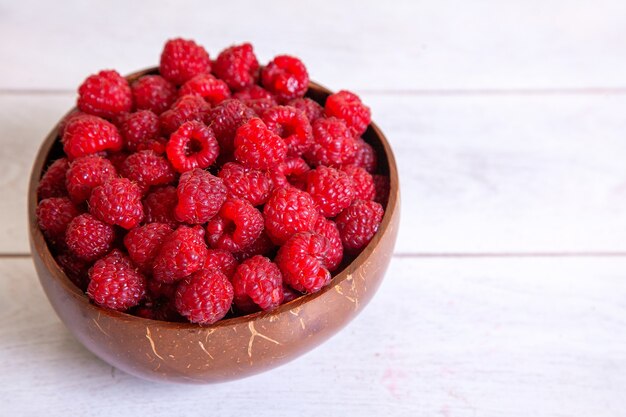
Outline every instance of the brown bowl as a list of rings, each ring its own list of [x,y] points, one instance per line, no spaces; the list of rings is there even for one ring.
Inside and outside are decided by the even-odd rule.
[[[390,176],[390,194],[382,224],[371,242],[355,260],[333,278],[330,284],[317,293],[303,296],[273,310],[220,321],[211,326],[155,321],[101,308],[91,303],[85,294],[74,285],[56,263],[37,224],[35,212],[37,204],[36,189],[44,168],[51,159],[60,156],[60,146],[57,138],[58,124],[54,127],[41,146],[34,163],[29,186],[28,203],[31,251],[40,282],[55,311],[76,338],[89,350],[106,362],[130,374],[150,380],[193,383],[215,383],[244,377],[267,370],[287,362],[319,345],[340,330],[365,307],[379,287],[391,258],[398,231],[399,215],[399,186],[397,169],[392,151],[382,132],[372,123],[363,137],[377,150],[381,172]],[[332,92],[311,81],[307,95],[321,103]],[[155,68],[135,73],[127,77],[131,81],[143,75],[156,72]]]

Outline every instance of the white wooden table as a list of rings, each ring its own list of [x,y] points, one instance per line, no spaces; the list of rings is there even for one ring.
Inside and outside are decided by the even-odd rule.
[[[0,415],[48,416],[295,415],[504,416],[623,416],[626,408],[626,121],[626,3],[619,1],[596,2],[546,1],[316,2],[314,6],[286,0],[263,5],[259,2],[186,2],[176,11],[174,3],[153,1],[51,2],[0,0],[0,229]],[[53,123],[74,103],[76,86],[91,72],[112,67],[124,73],[156,63],[164,39],[178,35],[195,38],[214,54],[231,43],[251,40],[263,62],[280,52],[302,56],[313,78],[333,89],[348,88],[362,95],[396,151],[402,182],[402,226],[395,256],[381,290],[362,315],[331,341],[301,358],[274,371],[232,383],[201,387],[147,383],[109,367],[78,344],[55,316],[37,281],[27,245],[25,195],[27,178],[36,149]]]

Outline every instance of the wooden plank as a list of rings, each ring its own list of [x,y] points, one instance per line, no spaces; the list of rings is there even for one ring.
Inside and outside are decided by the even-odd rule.
[[[317,1],[313,8],[307,3],[280,0],[270,4],[237,0],[214,4],[198,0],[187,2],[183,8],[174,8],[169,2],[139,1],[132,4],[120,0],[92,3],[70,0],[62,4],[26,0],[18,2],[4,2],[0,9],[0,37],[17,41],[0,43],[0,54],[7,65],[0,66],[0,88],[72,89],[93,71],[112,67],[126,73],[157,63],[162,45],[167,37],[182,36],[194,38],[206,46],[212,55],[234,42],[252,41],[263,63],[280,53],[294,54],[303,58],[313,78],[335,89],[449,89],[622,87],[626,86],[626,57],[623,53],[625,3],[617,0],[601,1],[591,8],[583,2],[505,2],[490,0],[473,3],[471,7],[461,7],[453,0],[433,2],[396,1],[392,5],[378,1],[351,2]]]
[[[32,415],[45,404],[47,416],[67,415],[68,410],[80,415],[196,415],[210,408],[215,415],[246,414],[269,416],[281,410],[298,410],[300,416],[361,415],[523,416],[621,416],[626,403],[623,393],[626,382],[626,307],[622,296],[626,290],[626,259],[463,259],[395,259],[377,296],[361,315],[341,333],[311,353],[271,372],[231,383],[204,387],[173,386],[140,381],[104,364],[75,342],[53,313],[38,284],[30,259],[0,259],[0,390],[4,411],[9,415]]]

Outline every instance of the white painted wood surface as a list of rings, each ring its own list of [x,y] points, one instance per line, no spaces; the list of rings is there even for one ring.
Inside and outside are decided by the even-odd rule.
[[[9,415],[138,415],[269,415],[484,416],[622,416],[626,407],[626,276],[626,57],[624,50],[626,2],[541,1],[507,2],[484,0],[464,4],[450,0],[433,2],[317,1],[312,19],[305,3],[283,0],[264,4],[250,1],[172,3],[163,1],[51,2],[0,0],[0,184],[3,194],[0,207],[0,416]],[[124,73],[155,64],[164,39],[177,35],[196,38],[214,54],[229,43],[251,40],[263,61],[285,51],[303,57],[313,78],[333,89],[349,88],[361,93],[396,151],[402,184],[402,225],[395,257],[382,289],[362,315],[330,342],[280,369],[236,382],[206,387],[183,387],[143,382],[107,366],[74,341],[46,302],[28,256],[25,199],[27,176],[38,145],[55,121],[74,103],[74,89],[90,72],[113,67]]]

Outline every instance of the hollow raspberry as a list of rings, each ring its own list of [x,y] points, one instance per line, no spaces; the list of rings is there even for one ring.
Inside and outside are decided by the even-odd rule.
[[[270,171],[271,180],[274,188],[289,187],[291,186],[303,190],[306,188],[306,175],[310,170],[310,168],[302,158],[288,158],[274,169]]]
[[[329,240],[329,247],[324,260],[324,266],[331,272],[336,270],[340,264],[343,258],[343,247],[340,234],[336,224],[332,221],[320,216],[315,225],[313,231]]]
[[[67,197],[52,197],[41,200],[38,205],[36,211],[37,220],[40,228],[50,243],[57,247],[63,246],[67,228],[70,222],[81,213],[72,202]]]
[[[131,90],[127,80],[116,71],[112,70],[105,70],[90,76],[83,82],[78,91],[79,95],[77,105],[80,111],[97,116],[107,118],[111,118],[121,113],[130,111],[133,104]]]
[[[320,104],[313,100],[307,97],[292,99],[294,100],[288,101],[288,105],[296,108],[304,113],[308,119],[311,124],[316,120],[324,116],[324,108]]]
[[[230,196],[247,200],[254,206],[262,205],[266,202],[269,196],[272,183],[268,175],[265,171],[254,170],[246,168],[241,165],[234,162],[227,162],[217,174],[224,182]]]
[[[337,167],[343,165],[349,164],[354,161],[357,149],[356,141],[353,135],[343,120],[335,118],[321,118],[312,124],[314,142],[304,156],[308,163],[313,166],[324,165]]]
[[[346,173],[352,182],[355,193],[355,198],[365,200],[373,200],[375,196],[375,186],[373,177],[363,168],[353,165],[348,165],[341,168],[341,171]]]
[[[206,101],[212,105],[216,105],[230,97],[230,90],[224,81],[217,79],[214,75],[203,73],[195,76],[183,84],[179,91],[179,95],[193,95],[201,97]]]
[[[134,182],[140,187],[142,194],[146,192],[150,186],[161,185],[166,185],[172,183],[176,178],[176,174],[173,167],[167,159],[159,155],[152,151],[148,150],[134,153],[127,158],[122,165],[120,172],[122,176],[129,179]]]
[[[381,205],[373,201],[357,200],[356,200],[336,217],[336,223],[342,239],[345,251],[351,253],[357,253],[369,243],[377,231],[383,217],[384,211]]]
[[[245,313],[250,313],[261,309],[266,311],[274,308],[282,303],[284,296],[282,275],[277,265],[265,257],[258,255],[246,260],[238,266],[236,271],[232,279],[234,294],[234,304],[241,311]]]
[[[86,213],[76,217],[69,223],[66,233],[66,243],[73,255],[85,261],[91,262],[101,257],[110,251],[115,237],[115,232],[112,226],[100,221],[91,215]]]
[[[300,60],[294,57],[286,55],[281,55],[276,57],[262,70],[261,77],[262,85],[271,92],[277,96],[280,100],[285,101],[304,96],[308,88],[309,78],[306,68]]]
[[[141,77],[131,85],[132,92],[135,105],[138,110],[147,110],[151,111],[157,115],[159,115],[171,107],[177,97],[177,93],[176,86],[164,78],[158,75],[146,75]]]
[[[259,64],[253,50],[253,46],[249,43],[232,46],[222,51],[218,56],[213,65],[213,72],[228,85],[229,88],[236,91],[250,85],[254,84],[259,70]]]
[[[166,147],[166,151],[168,158],[176,170],[181,173],[188,171],[195,168],[207,168],[215,162],[219,153],[219,146],[211,129],[199,122],[195,121],[188,121],[181,126],[172,135]]]
[[[122,119],[119,129],[123,139],[125,148],[132,152],[137,151],[140,146],[158,138],[160,133],[159,119],[156,114],[148,110],[142,110],[128,114]]]
[[[120,133],[114,125],[100,117],[88,115],[84,115],[73,119],[67,124],[62,140],[64,151],[70,160],[83,156],[100,152],[107,150],[112,151],[118,151],[122,149],[123,143]]]
[[[226,154],[230,155],[234,150],[234,146],[233,142],[237,129],[256,115],[254,111],[245,106],[241,101],[234,99],[229,99],[222,102],[218,105],[210,110],[208,118],[208,122],[209,126],[214,133],[219,144],[220,154]]]
[[[69,166],[69,161],[65,158],[61,158],[56,160],[49,166],[40,180],[37,189],[37,195],[39,200],[54,197],[63,197],[68,195],[65,183],[67,170]]]
[[[344,120],[355,136],[360,136],[366,131],[367,127],[371,121],[371,113],[369,107],[363,104],[360,98],[355,94],[346,90],[342,90],[329,96],[326,101],[325,106],[325,112],[326,116],[339,118]]]
[[[116,178],[117,175],[116,170],[112,163],[107,159],[97,155],[88,155],[76,159],[71,163],[66,174],[66,187],[70,197],[76,204],[81,203],[89,198],[93,189],[98,186],[111,179]]]
[[[281,245],[296,233],[311,231],[316,223],[319,213],[312,198],[308,193],[292,188],[280,188],[273,191],[270,197],[264,207],[265,225],[267,234],[275,244]]]
[[[273,168],[285,159],[287,151],[287,147],[282,138],[269,130],[260,118],[253,118],[239,128],[236,133],[234,140],[235,151],[234,153],[235,159],[245,166],[249,168],[261,170]]]
[[[324,237],[315,233],[307,232],[295,234],[280,248],[276,257],[275,261],[283,275],[283,280],[291,287],[301,292],[313,293],[318,291],[329,283],[331,279],[331,275],[325,265],[329,244],[328,240]]]
[[[146,223],[164,223],[173,228],[177,227],[179,223],[174,216],[174,210],[177,204],[177,189],[173,186],[166,186],[162,187],[157,187],[150,191],[145,197],[143,201],[143,205]]]
[[[376,172],[378,164],[377,156],[375,151],[371,145],[366,142],[361,138],[356,139],[357,148],[353,164],[365,169],[368,173],[372,173]]]
[[[174,230],[169,225],[161,223],[150,223],[143,226],[130,230],[124,238],[124,245],[128,252],[130,259],[140,268],[145,272],[151,271],[156,256],[165,240]]]
[[[88,295],[97,305],[114,310],[124,311],[139,304],[146,294],[146,278],[137,270],[129,259],[120,251],[116,249],[105,257],[97,261],[89,271],[90,281],[87,291]]]
[[[181,85],[196,75],[203,73],[209,73],[211,69],[211,65],[209,56],[205,49],[191,40],[176,38],[167,41],[161,55],[159,71],[164,78],[178,85]]]
[[[304,113],[294,107],[286,106],[276,106],[263,113],[262,119],[265,123],[268,129],[280,136],[285,142],[287,146],[289,156],[299,156],[307,150],[313,142],[312,129],[308,119]]]
[[[89,212],[99,219],[111,225],[118,225],[125,229],[131,229],[138,225],[143,219],[144,215],[143,208],[141,201],[141,191],[138,185],[125,178],[116,178],[108,181],[93,190],[89,199]]]
[[[201,269],[205,261],[208,251],[204,238],[204,229],[199,226],[191,227],[181,226],[168,236],[162,244],[154,261],[153,274],[154,279],[160,282],[167,283],[173,283]]]
[[[233,289],[232,285],[226,276],[220,272],[215,270],[206,270],[204,269],[195,273],[181,282],[178,286],[175,297],[175,303],[177,311],[191,322],[206,325],[212,324],[224,317],[230,309],[233,298]]]
[[[75,256],[69,251],[59,253],[55,258],[56,262],[70,280],[82,291],[86,291],[89,281],[88,271],[91,264]]]
[[[264,231],[254,242],[242,250],[232,254],[237,261],[241,262],[253,256],[258,255],[268,256],[275,249],[275,245],[273,243]]]
[[[355,194],[353,183],[349,176],[343,172],[331,167],[319,166],[307,174],[307,186],[306,190],[314,200],[321,214],[327,217],[334,217],[347,207],[348,207],[354,198]]]
[[[204,223],[217,214],[226,199],[227,190],[222,180],[206,171],[196,168],[181,175],[177,189],[178,203],[174,211],[175,218],[180,221],[192,224],[199,224]]]
[[[206,228],[207,234],[207,240],[211,247],[226,250],[233,252],[240,251],[258,239],[262,232],[264,227],[264,222],[263,215],[246,200],[240,199],[230,199],[225,201],[218,213],[208,223]]]
[[[161,129],[165,135],[169,135],[176,131],[183,124],[188,121],[196,121],[208,124],[208,117],[211,106],[202,97],[190,95],[186,95],[181,97],[174,103],[170,109],[162,113],[159,118]]]
[[[209,249],[203,268],[209,270],[216,270],[221,272],[230,279],[231,279],[238,265],[238,264],[232,253],[228,251],[219,249]]]
[[[382,175],[373,175],[373,178],[375,186],[375,194],[374,201],[379,202],[384,208],[387,204],[390,192],[390,184],[389,177]]]

